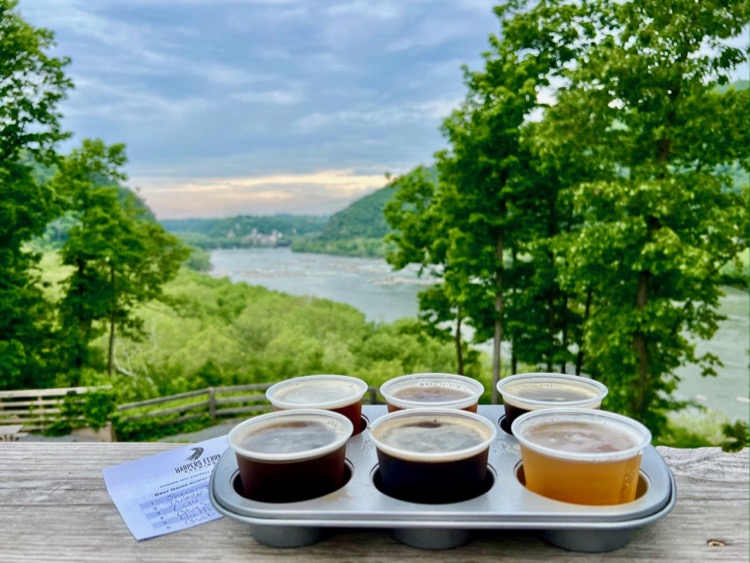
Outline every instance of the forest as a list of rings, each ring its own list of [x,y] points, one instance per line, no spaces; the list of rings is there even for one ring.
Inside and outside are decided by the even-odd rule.
[[[663,444],[707,440],[708,433],[674,428],[669,415],[693,405],[673,399],[677,365],[697,363],[707,377],[716,376],[720,362],[713,354],[695,355],[695,338],[710,339],[717,327],[723,272],[744,272],[748,230],[748,89],[730,84],[731,71],[747,60],[747,51],[730,43],[748,24],[747,2],[678,2],[597,0],[583,3],[507,1],[495,7],[500,33],[491,37],[481,70],[464,69],[465,99],[442,123],[447,148],[436,152],[433,161],[391,178],[387,186],[337,216],[252,218],[160,224],[127,183],[125,144],[86,139],[64,155],[58,147],[73,134],[62,129],[58,106],[73,86],[67,58],[53,55],[54,33],[23,21],[15,0],[0,0],[4,101],[0,111],[0,272],[0,389],[87,385],[110,385],[118,402],[154,397],[210,385],[270,381],[307,373],[348,373],[376,384],[395,375],[420,371],[447,371],[481,378],[489,392],[484,401],[496,401],[495,382],[505,374],[538,368],[587,374],[611,389],[605,407],[644,421]],[[384,255],[395,269],[414,264],[437,281],[420,295],[420,315],[415,320],[373,326],[351,307],[311,298],[298,298],[206,276],[206,247],[288,243],[298,250]],[[471,348],[464,333],[469,326],[476,342],[493,342],[493,356],[487,359]],[[720,430],[747,443],[747,424]],[[512,360],[503,365],[500,344],[511,344]]]

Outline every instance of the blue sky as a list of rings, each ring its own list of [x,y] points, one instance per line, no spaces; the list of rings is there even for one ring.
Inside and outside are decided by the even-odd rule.
[[[73,145],[88,137],[128,145],[130,186],[137,187],[158,218],[219,217],[241,214],[331,214],[385,184],[384,172],[401,173],[432,160],[433,153],[445,146],[439,128],[443,118],[464,98],[461,64],[478,69],[490,35],[499,28],[489,0],[20,0],[20,12],[32,25],[53,29],[58,45],[55,53],[73,58],[67,72],[77,86],[61,106],[64,128],[74,133]]]

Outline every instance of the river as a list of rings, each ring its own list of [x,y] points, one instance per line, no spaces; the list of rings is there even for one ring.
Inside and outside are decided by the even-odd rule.
[[[362,312],[369,322],[391,322],[399,318],[415,316],[418,310],[417,295],[430,281],[418,278],[416,267],[394,272],[385,261],[378,259],[342,257],[328,255],[293,253],[287,248],[260,249],[221,250],[211,251],[212,275],[297,295],[309,295],[349,304]],[[750,405],[749,365],[750,325],[750,300],[748,292],[725,287],[726,297],[722,299],[720,310],[728,318],[720,323],[718,331],[710,341],[700,341],[697,346],[698,353],[712,352],[720,358],[725,367],[717,369],[718,378],[703,378],[695,366],[683,366],[676,371],[682,380],[675,395],[679,399],[692,399],[708,407],[722,412],[732,419],[748,420]]]

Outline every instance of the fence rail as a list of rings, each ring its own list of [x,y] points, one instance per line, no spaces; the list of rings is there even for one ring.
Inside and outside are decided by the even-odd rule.
[[[179,415],[175,418],[170,419],[170,423],[179,423],[208,416],[213,423],[218,419],[270,411],[271,407],[265,396],[265,392],[273,383],[268,383],[213,387],[170,396],[121,405],[117,407],[120,423],[142,419],[162,416]],[[379,404],[378,389],[369,386],[364,403]],[[160,405],[164,408],[152,408]]]
[[[24,432],[44,431],[61,419],[62,405],[66,397],[73,396],[83,397],[86,393],[102,389],[101,388],[77,387],[52,389],[32,390],[0,391],[0,424],[22,424]]]
[[[270,411],[271,407],[265,396],[265,391],[274,383],[262,383],[230,386],[211,387],[179,394],[124,404],[117,406],[117,415],[119,424],[167,416],[170,425],[206,418],[213,423],[222,418],[233,418]],[[0,424],[22,424],[24,432],[43,432],[65,417],[62,406],[67,397],[73,396],[83,398],[86,394],[103,388],[73,387],[56,389],[7,391],[0,392]],[[363,402],[371,404],[380,404],[377,388],[370,386]]]

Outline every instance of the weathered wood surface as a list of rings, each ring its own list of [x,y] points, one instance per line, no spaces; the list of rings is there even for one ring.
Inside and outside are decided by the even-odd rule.
[[[457,549],[442,551],[423,551],[398,543],[388,532],[355,530],[341,533],[314,546],[284,550],[257,544],[244,525],[227,518],[154,539],[136,542],[123,522],[104,485],[102,468],[162,452],[177,445],[162,443],[81,443],[13,442],[0,444],[0,562],[24,561],[189,561],[340,560],[344,561],[425,559],[445,561],[508,560],[594,560],[613,559],[631,561],[749,561],[749,470],[748,450],[732,455],[715,448],[685,450],[657,448],[676,476],[678,500],[673,512],[661,520],[637,531],[626,547],[602,555],[567,552],[545,543],[533,532],[506,531],[488,533]]]

